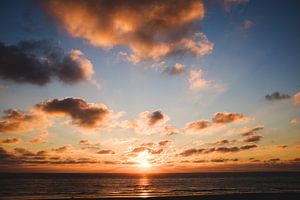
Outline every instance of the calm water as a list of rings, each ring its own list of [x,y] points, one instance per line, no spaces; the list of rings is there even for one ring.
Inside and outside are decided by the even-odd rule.
[[[152,175],[135,175],[113,174],[0,174],[0,199],[32,199],[78,197],[86,198],[103,197],[138,197],[161,196],[178,196],[197,195],[214,194],[237,193],[245,193],[288,192],[300,192],[300,173],[293,172],[289,173],[216,173],[194,174],[174,174]]]

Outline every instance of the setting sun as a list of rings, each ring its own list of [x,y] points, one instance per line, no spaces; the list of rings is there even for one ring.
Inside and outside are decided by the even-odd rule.
[[[149,162],[149,155],[148,151],[144,151],[140,153],[139,154],[137,157],[137,162],[139,163],[139,167],[143,169],[147,169],[151,167],[150,163]]]

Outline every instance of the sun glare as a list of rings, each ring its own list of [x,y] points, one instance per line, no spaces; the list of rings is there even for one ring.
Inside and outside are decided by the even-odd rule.
[[[147,169],[151,167],[151,164],[149,162],[149,155],[148,151],[144,151],[140,153],[139,154],[137,157],[137,162],[139,163],[139,167],[143,169]]]

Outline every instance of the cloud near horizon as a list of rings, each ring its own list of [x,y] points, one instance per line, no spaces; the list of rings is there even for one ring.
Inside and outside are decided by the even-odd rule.
[[[30,131],[36,129],[43,130],[49,125],[47,119],[38,112],[32,111],[28,112],[24,112],[16,109],[8,109],[3,112],[4,114],[5,115],[0,118],[0,133],[21,133]]]
[[[132,54],[128,56],[128,60],[133,63],[138,63],[141,59],[152,60],[159,60],[164,57],[188,52],[197,56],[202,56],[211,53],[214,45],[208,39],[201,31],[200,27],[200,23],[203,19],[205,14],[205,9],[203,3],[198,0],[189,0],[183,1],[179,0],[163,1],[155,0],[151,1],[143,0],[136,1],[124,0],[96,0],[86,1],[82,0],[74,1],[62,1],[52,0],[44,2],[44,7],[49,14],[53,18],[73,37],[80,38],[87,40],[90,44],[107,49],[117,46],[123,46],[127,47],[131,50]]]
[[[48,40],[26,40],[20,42],[16,45],[6,45],[0,42],[0,79],[11,81],[18,83],[28,83],[43,86],[50,82],[55,78],[66,84],[75,84],[84,81],[88,81],[97,82],[91,78],[95,70],[90,60],[86,58],[84,54],[79,50],[72,50],[67,53],[64,52],[59,46]]]

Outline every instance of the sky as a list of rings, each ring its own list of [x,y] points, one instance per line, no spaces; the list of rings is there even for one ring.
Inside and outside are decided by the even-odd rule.
[[[0,113],[0,172],[72,172],[143,173],[234,171],[300,171],[300,68],[299,63],[300,41],[300,4],[297,0],[282,1],[238,0],[179,0],[159,1],[135,0],[15,1],[0,1]]]

